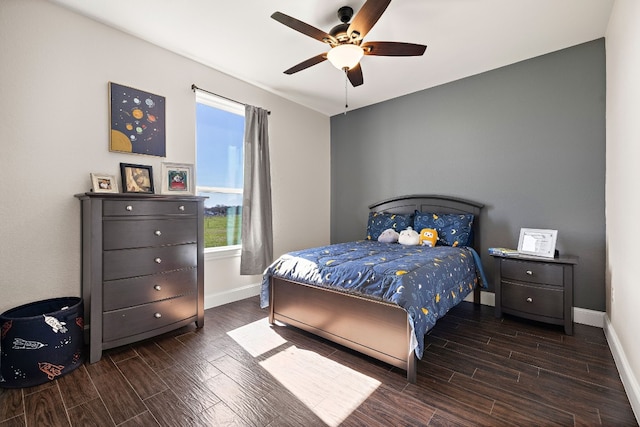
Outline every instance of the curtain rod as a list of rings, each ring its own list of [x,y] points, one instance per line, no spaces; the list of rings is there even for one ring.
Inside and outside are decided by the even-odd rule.
[[[210,94],[227,100],[244,106],[249,105],[244,103],[218,94],[198,87],[194,84],[192,84],[191,87],[192,91],[199,90]],[[271,111],[267,110],[267,114],[270,115]]]

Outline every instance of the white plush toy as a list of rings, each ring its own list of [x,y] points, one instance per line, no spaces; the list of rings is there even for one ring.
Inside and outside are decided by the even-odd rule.
[[[398,242],[399,234],[394,230],[390,228],[383,231],[378,238],[379,243],[380,242],[389,243],[394,243]]]
[[[411,246],[420,244],[420,240],[419,235],[416,231],[411,228],[413,227],[408,227],[408,228],[400,232],[398,243],[405,245],[409,245]]]

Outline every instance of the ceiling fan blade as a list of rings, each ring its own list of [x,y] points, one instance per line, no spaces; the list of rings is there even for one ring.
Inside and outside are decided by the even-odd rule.
[[[356,87],[363,84],[363,75],[361,67],[359,63],[358,64],[349,70],[347,72],[347,76],[353,87]]]
[[[290,75],[294,73],[298,72],[310,67],[326,60],[327,58],[326,53],[323,53],[308,59],[292,67],[283,73]]]
[[[347,33],[352,40],[356,40],[364,38],[366,35],[379,19],[392,0],[367,0],[360,10],[357,13],[352,20],[347,31]]]
[[[361,45],[365,55],[384,56],[420,56],[424,54],[427,46],[419,44],[396,42],[379,42],[366,42]]]
[[[337,40],[329,34],[321,30],[292,17],[280,12],[275,12],[270,16],[275,20],[299,32],[322,42],[332,44],[337,44]]]

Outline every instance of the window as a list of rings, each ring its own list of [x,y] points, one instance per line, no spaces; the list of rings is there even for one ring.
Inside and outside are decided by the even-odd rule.
[[[244,106],[200,91],[196,91],[196,188],[198,195],[207,196],[205,203],[205,248],[227,248],[238,247],[241,243],[241,226],[243,187],[244,135]]]

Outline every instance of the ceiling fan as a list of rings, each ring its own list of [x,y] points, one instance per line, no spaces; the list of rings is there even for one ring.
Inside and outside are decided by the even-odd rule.
[[[328,51],[310,58],[288,69],[284,73],[289,75],[300,71],[322,62],[328,59],[336,68],[344,70],[351,84],[355,87],[363,84],[363,76],[361,67],[359,62],[363,55],[380,56],[420,56],[425,52],[426,46],[418,44],[386,41],[363,42],[364,38],[379,19],[392,0],[367,0],[355,16],[352,8],[348,6],[341,7],[338,11],[338,17],[342,23],[335,26],[328,33],[280,12],[276,12],[271,15],[273,19],[287,26],[308,36],[327,44],[332,48]]]

